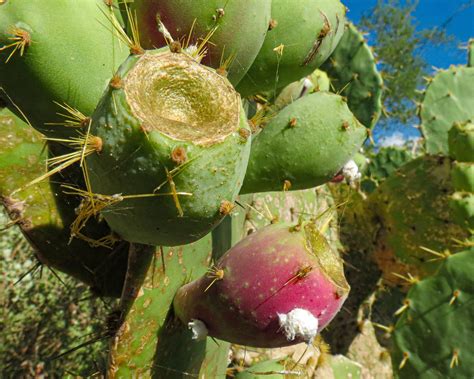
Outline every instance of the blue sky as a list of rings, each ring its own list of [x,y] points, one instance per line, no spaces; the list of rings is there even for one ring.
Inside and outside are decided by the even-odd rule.
[[[455,41],[445,47],[427,48],[421,52],[430,66],[438,68],[446,68],[453,64],[466,64],[467,58],[467,51],[459,48],[471,38],[474,38],[474,0],[419,0],[419,5],[414,15],[418,24],[419,29],[430,28],[441,25],[449,20],[447,27],[447,31],[454,36]],[[378,0],[342,0],[345,5],[349,8],[348,18],[357,24],[362,14],[366,12],[376,4]],[[403,128],[394,127],[386,130],[375,129],[375,135],[376,139],[389,135],[402,132],[405,136],[413,136],[418,134],[416,129],[403,127]],[[466,4],[472,4],[472,6],[462,10]]]
[[[430,65],[440,68],[445,68],[452,64],[465,64],[467,57],[466,51],[459,49],[459,44],[467,42],[470,37],[474,39],[474,5],[462,11],[460,11],[463,6],[474,2],[467,0],[419,0],[419,5],[414,15],[416,18],[420,29],[428,28],[439,26],[451,18],[447,28],[449,33],[455,36],[456,41],[445,48],[435,48],[422,52]],[[343,0],[343,2],[349,9],[348,18],[356,23],[358,22],[362,14],[374,6],[378,2],[375,0]]]

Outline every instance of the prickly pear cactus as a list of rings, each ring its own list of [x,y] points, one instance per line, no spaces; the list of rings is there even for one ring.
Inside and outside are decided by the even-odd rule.
[[[426,140],[426,149],[428,154],[448,154],[448,132],[455,123],[462,124],[470,122],[474,119],[474,97],[471,95],[474,84],[474,68],[471,67],[453,66],[448,69],[438,72],[434,78],[430,78],[428,84],[423,101],[420,107],[421,130]]]
[[[208,1],[159,0],[126,2],[87,0],[82,5],[60,1],[47,10],[41,2],[0,1],[0,58],[9,61],[0,67],[1,99],[47,135],[48,174],[41,154],[42,144],[29,129],[3,130],[0,137],[7,142],[0,155],[1,192],[26,200],[26,204],[2,198],[13,223],[19,224],[41,261],[93,287],[96,295],[121,298],[104,323],[110,346],[107,373],[108,377],[222,378],[234,372],[238,377],[309,376],[308,366],[321,378],[365,377],[369,366],[352,349],[366,334],[364,327],[372,316],[384,284],[401,284],[391,280],[395,271],[403,282],[415,283],[417,275],[426,277],[408,294],[392,342],[397,375],[424,377],[419,369],[444,377],[468,377],[470,353],[465,336],[456,337],[453,324],[468,323],[471,253],[456,251],[469,246],[472,232],[472,108],[468,94],[472,68],[454,68],[439,74],[430,84],[420,111],[428,152],[449,152],[451,157],[426,155],[413,160],[411,154],[391,149],[381,151],[369,164],[359,150],[380,116],[382,83],[372,51],[352,24],[345,27],[345,7],[337,0],[287,2],[282,0]],[[228,366],[229,343],[289,349],[299,341],[308,351],[319,345],[320,357],[302,365],[292,352],[279,359],[265,359],[250,368]],[[373,192],[360,190],[358,169],[375,183]],[[403,296],[406,286],[379,305],[390,309],[399,296]],[[330,356],[322,340],[323,336],[336,353],[348,356]],[[450,349],[430,342],[443,337]],[[439,114],[447,114],[449,119],[441,124]],[[439,308],[434,295],[442,296]]]
[[[316,92],[295,101],[286,107],[270,120],[267,126],[254,138],[248,166],[241,193],[276,191],[286,188],[291,190],[311,188],[325,183],[332,179],[361,146],[366,136],[366,130],[357,120],[348,108],[346,103],[342,97],[328,92]],[[324,149],[314,149],[315,141],[324,141]]]
[[[472,273],[474,269],[474,251],[466,251],[454,255],[446,259],[438,273],[415,284],[409,292],[400,311],[401,315],[394,329],[394,350],[392,356],[396,373],[400,377],[437,378],[467,378],[472,377],[472,365],[471,361],[474,356],[473,346],[470,339],[470,334],[465,332],[474,328],[472,315],[474,311]]]
[[[449,158],[438,156],[423,156],[408,163],[393,174],[371,195],[370,201],[380,219],[382,229],[379,235],[378,250],[375,254],[375,259],[379,260],[380,266],[389,276],[400,272],[395,263],[399,261],[404,264],[410,265],[410,273],[414,275],[421,275],[434,272],[439,265],[436,254],[440,254],[447,250],[455,251],[456,240],[463,241],[467,236],[466,231],[454,222],[449,205],[449,195],[454,192],[451,181],[452,162]]]
[[[254,61],[262,46],[269,26],[270,18],[271,0],[247,0],[243,1],[205,0],[192,1],[174,0],[169,1],[157,0],[138,0],[131,3],[131,11],[136,10],[138,24],[141,26],[140,39],[143,47],[149,49],[166,46],[170,41],[163,32],[164,25],[171,37],[178,41],[182,41],[186,48],[191,49],[209,39],[213,42],[207,46],[208,52],[201,62],[226,74],[233,85],[237,85],[244,76]]]
[[[128,50],[115,33],[111,33],[108,18],[112,17],[114,5],[112,1],[106,2],[102,0],[66,1],[62,0],[49,4],[39,0],[26,1],[0,1],[0,92],[8,93],[9,108],[19,116],[26,117],[36,129],[49,136],[61,136],[74,135],[84,126],[79,123],[66,123],[58,113],[64,113],[63,107],[71,107],[88,116],[93,112],[111,76],[128,54]]]
[[[356,28],[353,24],[349,23],[340,42],[328,60],[322,65],[321,69],[327,72],[335,91],[346,97],[350,109],[362,124],[369,128],[373,128],[377,122],[382,112],[382,95],[383,83],[382,78],[376,67],[376,62],[372,51],[366,42],[363,36]]]
[[[266,91],[275,91],[310,74],[323,63],[336,47],[343,33],[345,18],[345,7],[337,0],[330,0],[316,1],[303,0],[296,2],[290,2],[283,0],[272,0],[271,9],[271,19],[263,45],[249,70],[236,87],[243,97]]]
[[[165,48],[128,58],[115,76],[122,85],[108,90],[92,117],[89,140],[91,146],[87,164],[92,191],[110,197],[110,204],[103,216],[115,232],[127,241],[158,245],[173,246],[193,242],[210,232],[227,213],[225,204],[232,204],[239,191],[243,181],[250,151],[250,131],[243,112],[240,98],[225,77],[202,65],[186,54]],[[175,96],[183,100],[176,103]],[[175,82],[181,83],[178,89]]]

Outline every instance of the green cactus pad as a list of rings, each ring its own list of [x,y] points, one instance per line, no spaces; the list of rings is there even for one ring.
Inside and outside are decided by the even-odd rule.
[[[453,167],[451,175],[454,189],[457,191],[474,192],[474,163],[468,162],[454,162]]]
[[[361,146],[366,136],[366,130],[351,113],[342,97],[328,92],[317,92],[299,99],[279,112],[259,134],[254,138],[248,167],[241,193],[272,191],[278,191],[283,189],[285,184],[289,182],[291,190],[311,188],[329,181],[344,165]]]
[[[405,149],[390,147],[386,147],[380,149],[376,154],[370,157],[370,162],[367,167],[365,175],[379,182],[384,180],[402,166],[412,159],[413,159],[413,155]]]
[[[0,115],[0,138],[3,142],[3,149],[0,155],[0,192],[3,204],[12,220],[16,220],[20,217],[19,227],[33,248],[38,259],[44,264],[52,268],[63,272],[91,286],[95,293],[105,296],[120,297],[127,261],[128,244],[123,242],[113,243],[107,247],[91,247],[87,242],[75,238],[71,240],[70,225],[74,219],[74,209],[79,205],[80,199],[63,195],[60,183],[75,184],[83,184],[80,167],[70,167],[62,172],[51,177],[51,188],[47,181],[25,189],[14,195],[15,199],[8,195],[43,173],[45,154],[44,146],[39,134],[8,112],[3,111]],[[109,227],[103,222],[92,220],[83,232],[93,239],[99,239],[111,233]]]
[[[227,80],[210,68],[200,65],[185,53],[173,53],[165,48],[157,51],[150,51],[139,57],[130,57],[121,67],[117,75],[123,84],[121,88],[108,90],[92,117],[91,134],[101,141],[101,150],[89,156],[87,160],[88,170],[93,192],[104,195],[119,197],[123,200],[106,208],[102,213],[112,229],[125,240],[147,244],[172,246],[193,242],[207,234],[228,212],[226,205],[232,204],[240,189],[247,164],[250,147],[250,133],[239,97]],[[126,198],[137,194],[137,198]]]
[[[334,375],[334,379],[361,379],[362,375],[362,366],[358,363],[353,361],[346,357],[342,355],[338,355],[336,356],[331,356],[330,360],[330,364]]]
[[[237,87],[242,96],[246,96],[266,91],[273,91],[310,74],[323,63],[335,48],[343,34],[345,19],[345,7],[337,0],[323,0],[319,1],[303,0],[295,2],[289,2],[285,0],[272,0],[272,20],[262,47],[251,67]]]
[[[173,38],[177,40],[187,41],[192,28],[191,44],[199,44],[213,29],[217,27],[208,44],[208,53],[204,58],[202,63],[218,69],[227,58],[232,61],[227,68],[229,81],[235,86],[240,81],[252,64],[262,45],[267,31],[270,19],[271,0],[251,0],[237,1],[215,0],[135,0],[131,5],[131,10],[136,10],[141,42],[145,48],[164,47],[166,43],[162,34],[159,30],[158,19],[164,24]]]
[[[426,140],[426,148],[428,153],[433,154],[441,153],[444,154],[449,154],[448,143],[448,132],[455,123],[461,124],[474,121],[474,96],[472,96],[472,88],[474,88],[474,68],[470,67],[454,67],[441,71],[429,82],[420,110],[421,130]]]
[[[349,24],[339,44],[327,61],[323,64],[321,68],[328,73],[332,85],[336,92],[346,97],[350,109],[362,124],[369,128],[373,128],[377,122],[381,114],[382,108],[382,97],[383,83],[382,78],[376,67],[376,62],[372,51],[361,34],[353,24]]]
[[[169,311],[172,300],[177,289],[185,282],[204,274],[211,258],[211,235],[189,245],[171,248],[158,249],[152,265],[149,269],[144,283],[136,300],[129,311],[121,330],[112,341],[108,372],[110,378],[137,377],[181,378],[191,374],[197,376],[200,372],[209,377],[224,376],[227,362],[228,344],[218,341],[219,347],[213,340],[197,341],[192,339],[192,335],[184,326],[175,324],[173,316]]]
[[[60,1],[46,4],[41,0],[3,2],[0,6],[0,50],[0,85],[14,103],[9,105],[11,110],[19,115],[22,111],[35,128],[50,136],[62,136],[75,134],[78,129],[57,125],[47,125],[47,123],[64,123],[64,118],[56,113],[65,113],[56,103],[65,104],[76,109],[89,116],[94,110],[103,93],[111,76],[129,53],[125,45],[121,44],[115,33],[111,32],[112,27],[106,15],[113,14],[112,8],[106,7],[104,0]],[[4,47],[16,42],[20,44],[6,48]]]
[[[474,349],[470,331],[474,329],[474,283],[472,274],[474,270],[474,251],[466,251],[453,255],[447,259],[437,274],[415,284],[409,292],[405,302],[406,307],[395,327],[394,336],[394,350],[392,354],[392,358],[397,375],[401,378],[439,379],[450,378],[455,379],[466,378],[472,378],[474,374]]]
[[[425,247],[437,252],[442,252],[447,249],[455,252],[456,246],[455,239],[462,240],[467,236],[466,231],[455,223],[449,207],[449,195],[453,193],[450,173],[452,164],[449,158],[432,156],[423,156],[412,161],[403,166],[383,182],[369,198],[371,205],[376,211],[383,229],[379,234],[379,246],[384,246],[378,253],[380,260],[384,261],[389,258],[385,254],[391,254],[400,262],[410,265],[414,268],[412,274],[419,270],[420,274],[433,272],[438,266],[439,262],[434,255],[421,248]]]
[[[454,159],[461,162],[474,162],[474,123],[459,124],[457,123],[449,130],[448,137],[449,155]]]
[[[452,211],[454,220],[460,225],[464,227],[469,229],[474,230],[474,194],[466,192],[455,192],[449,202],[450,207]]]

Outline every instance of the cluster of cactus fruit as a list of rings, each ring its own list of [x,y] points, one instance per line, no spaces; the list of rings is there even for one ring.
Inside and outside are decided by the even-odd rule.
[[[472,256],[473,202],[473,97],[468,95],[474,80],[473,67],[457,67],[438,74],[429,86],[420,110],[427,154],[412,160],[408,154],[389,154],[368,166],[371,191],[361,192],[356,162],[366,163],[359,152],[381,114],[382,80],[373,54],[360,32],[345,20],[346,10],[339,0],[226,0],[161,0],[56,2],[45,7],[42,1],[0,0],[0,99],[25,123],[0,133],[7,143],[0,154],[0,195],[11,224],[19,227],[41,263],[88,284],[97,296],[120,298],[119,306],[104,323],[110,347],[106,372],[109,377],[226,377],[230,344],[273,349],[303,342],[327,355],[323,337],[335,352],[344,354],[358,332],[357,312],[377,290],[380,279],[404,292],[414,283],[397,315],[403,315],[394,326],[386,326],[393,336],[392,354],[394,371],[401,377],[469,377],[473,372],[469,360],[474,352],[455,325],[472,322]],[[274,359],[231,374],[243,378],[310,374],[299,360]],[[362,377],[361,365],[340,356],[329,359],[333,378]],[[448,344],[441,342],[448,333]]]

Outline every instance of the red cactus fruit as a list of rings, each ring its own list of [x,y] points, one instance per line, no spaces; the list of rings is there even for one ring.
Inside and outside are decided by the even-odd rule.
[[[179,319],[193,329],[196,338],[207,335],[242,345],[258,347],[281,347],[305,341],[310,344],[318,332],[326,326],[340,309],[346,298],[350,288],[344,276],[342,261],[337,253],[332,249],[313,223],[305,223],[294,226],[283,224],[270,225],[250,235],[227,252],[205,276],[180,288],[174,299],[174,310]]]

